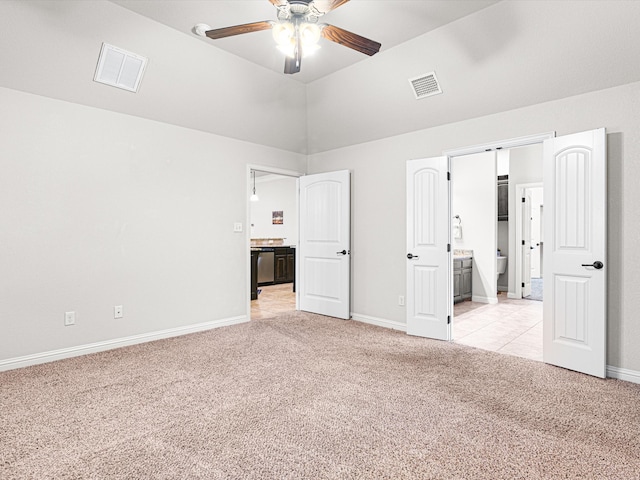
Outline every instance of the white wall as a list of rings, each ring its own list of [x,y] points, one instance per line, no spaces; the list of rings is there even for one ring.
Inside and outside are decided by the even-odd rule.
[[[270,176],[258,177],[256,181],[256,192],[259,197],[259,202],[250,202],[251,218],[251,238],[285,238],[285,245],[297,245],[298,237],[298,222],[296,177]],[[283,224],[272,224],[272,211],[283,211]]]
[[[157,122],[0,88],[0,262],[1,267],[0,284],[0,361],[20,357],[209,322],[248,320],[248,227],[241,234],[232,232],[234,222],[247,222],[246,163],[252,162],[304,172],[305,156]],[[76,311],[76,325],[64,327],[65,311]],[[124,305],[124,319],[113,320],[113,306]]]
[[[608,364],[617,367],[640,371],[640,352],[637,348],[640,338],[640,323],[634,321],[640,308],[640,250],[624,247],[634,245],[640,233],[640,197],[634,184],[640,175],[640,127],[640,82],[627,85],[532,106],[316,154],[309,157],[309,173],[348,169],[352,171],[352,309],[354,316],[363,315],[397,323],[405,323],[406,309],[397,305],[397,296],[405,291],[406,220],[405,215],[405,164],[407,160],[441,155],[443,151],[505,139],[552,131],[562,135],[606,126],[608,134],[608,219],[609,231],[608,266]]]
[[[496,157],[494,152],[485,152],[477,154],[454,157],[451,161],[452,179],[451,185],[452,193],[452,213],[460,216],[462,228],[462,238],[453,240],[454,249],[473,250],[472,293],[472,300],[485,303],[497,303],[496,288],[496,244],[497,193],[496,174]]]

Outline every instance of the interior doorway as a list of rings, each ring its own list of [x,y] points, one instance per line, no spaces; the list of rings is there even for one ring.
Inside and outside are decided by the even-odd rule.
[[[298,172],[258,165],[247,165],[247,221],[247,249],[251,257],[247,273],[249,288],[249,306],[248,310],[251,320],[270,318],[285,312],[297,309],[297,298],[295,290],[295,254],[295,248],[298,242],[298,179],[302,174]],[[275,279],[276,253],[284,253],[284,259],[278,258],[284,269],[294,271],[284,273],[286,278]],[[271,274],[264,277],[265,271],[259,278],[258,270],[266,267]]]
[[[454,283],[457,258],[473,258],[472,292],[470,296],[454,297],[452,328],[452,341],[470,346],[539,361],[543,361],[543,309],[541,255],[543,241],[541,235],[543,153],[541,142],[530,145],[495,149],[472,155],[450,156],[453,225],[452,234],[452,247],[454,254]]]

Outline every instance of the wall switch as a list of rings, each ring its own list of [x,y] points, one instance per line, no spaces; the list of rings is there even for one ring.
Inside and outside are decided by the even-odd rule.
[[[400,306],[404,306],[405,304],[405,297],[403,295],[399,295],[398,300],[398,305]]]
[[[123,317],[123,306],[121,305],[117,306],[114,306],[114,319],[118,319]]]
[[[234,226],[233,231],[236,232],[242,232],[243,230],[243,224],[241,223],[234,223]]]
[[[75,325],[75,312],[73,311],[69,311],[71,312],[65,312],[65,318],[64,322],[65,326]]]

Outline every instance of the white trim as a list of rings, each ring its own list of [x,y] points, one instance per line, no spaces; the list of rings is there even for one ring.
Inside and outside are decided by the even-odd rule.
[[[93,343],[56,350],[7,359],[0,361],[0,372],[64,359],[148,342],[173,337],[179,336],[242,323],[250,321],[247,315],[233,317],[186,326],[173,328]]]
[[[521,296],[518,295],[514,293],[508,292],[507,297],[507,298],[512,299],[521,299]]]
[[[471,301],[474,302],[489,304],[496,304],[499,302],[498,301],[497,297],[474,296],[473,296],[472,297]]]
[[[612,378],[626,381],[638,384],[640,384],[640,372],[636,371],[607,365],[606,368],[606,375],[608,378]]]
[[[406,324],[404,323],[384,319],[355,313],[351,313],[352,320],[382,327],[401,331],[406,332]]]
[[[444,151],[443,154],[451,157],[479,153],[496,149],[507,149],[541,143],[545,140],[556,137],[555,131],[545,133],[492,142],[484,144],[466,147]]]

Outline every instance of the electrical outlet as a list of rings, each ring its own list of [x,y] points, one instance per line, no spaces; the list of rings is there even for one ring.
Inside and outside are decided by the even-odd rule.
[[[69,311],[71,312],[65,312],[65,318],[64,322],[65,326],[75,325],[75,312],[73,311]]]
[[[121,305],[117,306],[114,306],[114,319],[118,319],[123,317],[123,306]]]
[[[243,224],[241,223],[234,223],[234,227],[233,231],[236,232],[242,232],[243,230]]]
[[[404,306],[405,304],[405,297],[403,295],[399,295],[398,300],[398,305],[400,306]]]

